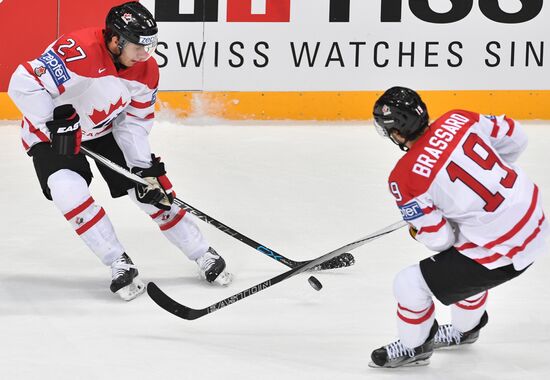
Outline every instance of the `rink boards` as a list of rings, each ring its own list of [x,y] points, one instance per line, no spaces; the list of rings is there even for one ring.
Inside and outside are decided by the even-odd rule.
[[[157,110],[170,110],[179,117],[210,117],[229,120],[302,120],[343,121],[366,120],[371,119],[372,105],[381,92],[372,91],[338,92],[203,92],[199,91],[185,92],[169,91],[171,92],[159,92]],[[429,106],[431,115],[441,114],[452,108],[466,109],[494,115],[506,114],[516,119],[525,120],[537,119],[542,120],[550,120],[550,91],[502,91],[422,91],[421,94]],[[22,116],[5,92],[0,94],[0,120],[18,120]]]
[[[433,116],[452,108],[465,108],[485,113],[506,114],[519,119],[550,119],[550,76],[546,74],[549,56],[547,21],[550,17],[550,5],[537,0],[497,2],[467,1],[434,2],[402,0],[166,0],[141,0],[156,17],[159,27],[159,43],[155,56],[160,68],[159,107],[171,109],[180,117],[203,116],[232,120],[366,120],[371,118],[372,104],[381,91],[396,84],[419,90],[426,99]],[[39,32],[5,41],[7,54],[0,60],[0,119],[17,119],[21,116],[6,95],[9,78],[18,63],[41,54],[47,45],[67,32],[84,27],[101,25],[108,8],[121,2],[117,0],[99,0],[83,14],[79,3],[66,0],[43,0],[37,8],[33,0],[0,1],[0,15],[5,22],[0,27],[5,36],[18,28],[22,18],[29,24],[40,25]]]

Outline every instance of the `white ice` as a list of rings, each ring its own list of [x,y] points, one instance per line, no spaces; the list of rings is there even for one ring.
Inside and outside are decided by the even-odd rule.
[[[18,123],[0,124],[0,379],[190,379],[195,380],[346,379],[543,379],[550,373],[550,256],[544,256],[521,277],[490,291],[489,309],[490,321],[476,344],[456,351],[436,352],[428,367],[378,371],[367,367],[371,351],[395,339],[395,305],[391,288],[393,277],[399,270],[431,254],[403,229],[353,251],[358,262],[352,268],[316,274],[325,287],[318,293],[307,284],[307,275],[300,275],[196,321],[181,320],[156,306],[146,294],[127,304],[109,292],[110,272],[84,245],[57,210],[41,194],[30,158],[26,156],[20,143]],[[161,121],[155,125],[151,138],[154,151],[162,157],[180,198],[242,233],[296,261],[313,258],[399,220],[399,214],[386,187],[386,177],[401,153],[391,142],[380,139],[368,123],[349,125],[199,125]],[[224,256],[236,278],[229,288],[218,288],[199,282],[195,265],[163,238],[155,224],[128,199],[111,200],[98,173],[91,187],[94,198],[106,209],[127,251],[138,266],[143,280],[155,282],[176,300],[193,307],[204,307],[287,270],[284,266],[206,224],[198,222],[212,245]],[[531,143],[519,162],[540,188],[550,211],[550,124],[529,123],[525,126]],[[448,310],[438,303],[438,321],[448,322]]]

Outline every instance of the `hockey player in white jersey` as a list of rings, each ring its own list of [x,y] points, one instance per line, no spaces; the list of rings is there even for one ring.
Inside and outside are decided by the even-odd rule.
[[[79,153],[81,144],[142,177],[150,184],[146,187],[132,182],[102,166],[97,166],[114,198],[127,195],[156,222],[167,239],[198,264],[200,275],[207,281],[228,284],[232,278],[225,270],[225,261],[206,241],[192,216],[172,203],[175,196],[163,163],[151,153],[148,136],[153,126],[159,71],[156,61],[150,58],[157,44],[157,24],[149,11],[138,2],[127,2],[110,10],[107,16],[105,29],[93,28],[76,31],[62,36],[48,47],[42,55],[35,60],[21,64],[11,78],[8,93],[24,116],[21,127],[23,147],[32,158],[44,195],[51,200],[101,262],[111,268],[112,278],[110,290],[126,300],[132,300],[146,289],[138,277],[138,271],[116,236],[114,229],[104,210],[91,196],[88,187],[92,179],[92,173],[84,155]]]
[[[518,122],[504,116],[495,117],[462,110],[450,110],[430,124],[426,105],[415,91],[401,87],[392,87],[375,102],[374,110],[375,126],[381,135],[389,138],[406,153],[397,163],[389,178],[389,188],[395,199],[405,221],[409,223],[411,236],[431,250],[440,252],[399,272],[394,281],[394,295],[397,301],[397,323],[399,340],[372,351],[370,367],[393,367],[428,364],[434,349],[472,343],[476,341],[480,331],[488,322],[487,306],[488,290],[521,274],[546,250],[545,239],[548,229],[541,203],[540,190],[514,162],[526,147],[527,138]],[[450,307],[452,323],[440,326],[436,323],[432,296]]]

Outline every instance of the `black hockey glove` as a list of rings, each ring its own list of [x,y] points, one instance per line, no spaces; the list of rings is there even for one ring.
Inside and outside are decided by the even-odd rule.
[[[52,148],[58,155],[75,155],[79,154],[82,135],[79,116],[73,106],[68,104],[55,107],[53,114],[53,120],[46,122],[46,125],[49,130],[51,135],[50,139]]]
[[[174,196],[172,192],[172,185],[166,176],[166,173],[164,165],[160,160],[160,158],[152,154],[152,166],[149,168],[144,168],[134,167],[131,171],[142,178],[150,184],[146,186],[140,184],[136,184],[136,197],[140,202],[154,205],[158,208],[166,211],[170,210],[174,199]]]
[[[417,240],[416,237],[418,233],[418,231],[413,225],[409,225],[409,233],[412,238],[416,240]]]

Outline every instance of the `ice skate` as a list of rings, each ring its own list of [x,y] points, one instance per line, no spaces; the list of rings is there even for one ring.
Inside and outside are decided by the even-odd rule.
[[[438,325],[435,320],[427,339],[423,344],[413,349],[405,347],[399,340],[390,344],[375,350],[372,352],[371,357],[372,361],[369,363],[369,367],[376,368],[392,368],[401,367],[424,366],[429,364],[429,359],[433,353],[434,337],[438,330]]]
[[[137,269],[134,265],[132,261],[126,253],[123,253],[122,256],[111,264],[112,276],[112,281],[110,286],[110,290],[124,300],[129,301],[137,297],[145,291],[145,285],[141,280],[137,279],[138,274],[139,274]]]
[[[232,275],[225,271],[226,264],[223,258],[211,247],[210,247],[206,253],[202,256],[195,260],[199,268],[199,273],[200,277],[210,283],[214,282],[224,286],[229,284],[232,280]]]
[[[462,333],[454,328],[452,324],[440,325],[434,339],[434,349],[449,348],[476,342],[479,337],[479,331],[488,323],[488,316],[487,312],[484,312],[478,325],[471,330],[467,332]]]

